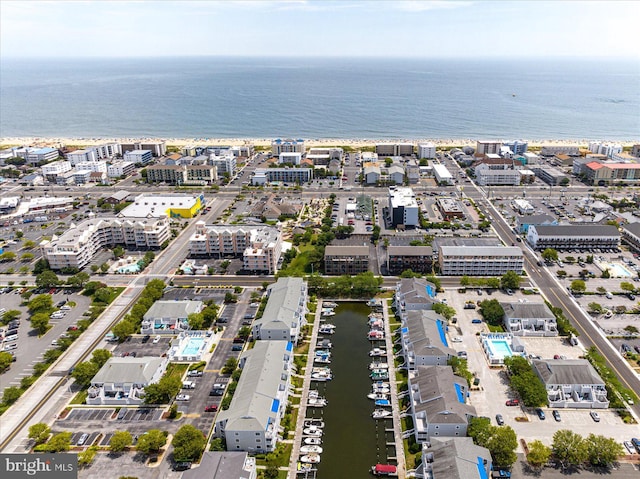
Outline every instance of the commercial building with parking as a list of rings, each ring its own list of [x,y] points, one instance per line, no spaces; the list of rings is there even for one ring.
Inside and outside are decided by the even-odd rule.
[[[530,225],[527,234],[527,240],[532,247],[537,250],[543,250],[549,248],[560,250],[573,249],[583,250],[586,249],[617,249],[620,244],[620,234],[616,226],[608,225]]]

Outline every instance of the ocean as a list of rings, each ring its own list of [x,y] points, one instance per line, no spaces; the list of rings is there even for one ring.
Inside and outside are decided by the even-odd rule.
[[[24,136],[90,138],[117,137],[202,138],[270,138],[274,137],[368,139],[452,138],[633,140],[640,138],[640,63],[608,60],[472,60],[289,58],[189,58],[0,60],[0,137]]]

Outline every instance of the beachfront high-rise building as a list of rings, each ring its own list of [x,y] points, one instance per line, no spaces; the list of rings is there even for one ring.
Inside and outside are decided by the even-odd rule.
[[[514,155],[524,155],[527,151],[528,146],[528,142],[521,140],[515,140],[511,141],[507,141],[502,144],[509,148]]]
[[[591,141],[588,146],[589,151],[593,153],[605,155],[610,158],[617,153],[621,153],[623,149],[621,144],[614,144],[606,143],[598,141]]]
[[[93,162],[98,160],[98,155],[96,150],[92,148],[86,148],[88,149],[76,150],[72,152],[66,154],[67,159],[71,164],[72,166],[76,166],[77,163],[86,162]]]
[[[107,166],[107,177],[113,178],[127,176],[135,171],[135,165],[133,162],[125,161],[116,161]]]
[[[271,144],[272,148],[272,155],[278,157],[282,153],[305,153],[305,145],[303,139],[278,139],[273,140]]]
[[[230,177],[236,174],[237,162],[236,156],[230,154],[226,154],[221,156],[213,154],[211,154],[209,158],[209,164],[216,167],[218,176],[223,176],[228,173]]]
[[[160,157],[166,154],[166,141],[137,141],[139,142],[128,143],[124,143],[120,145],[121,151],[125,153],[130,151],[139,150],[149,150],[154,157]]]
[[[376,144],[376,153],[380,156],[390,157],[401,156],[409,156],[413,155],[414,151],[414,145],[411,143],[382,143],[380,144]]]
[[[124,154],[124,161],[130,161],[134,163],[139,163],[145,165],[152,161],[153,155],[152,150],[134,150],[128,151]]]
[[[418,145],[418,159],[432,159],[436,157],[436,147],[434,143],[422,143]]]
[[[476,156],[480,156],[490,154],[500,154],[502,143],[501,141],[478,140],[476,147]]]

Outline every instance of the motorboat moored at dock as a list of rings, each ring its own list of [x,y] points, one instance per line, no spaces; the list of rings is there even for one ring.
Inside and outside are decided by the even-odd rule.
[[[372,414],[373,419],[381,419],[389,417],[392,415],[392,411],[383,409],[375,409]]]
[[[378,369],[374,370],[370,373],[370,378],[374,380],[385,380],[389,379],[389,374],[388,370]]]
[[[373,348],[369,353],[369,356],[371,357],[382,356],[387,356],[387,352],[386,350],[382,348],[376,347],[377,348]]]
[[[303,439],[303,443],[306,445],[321,445],[322,443],[322,439],[318,437],[308,437]]]
[[[311,454],[304,455],[300,457],[300,461],[303,463],[307,463],[316,464],[320,462],[320,457],[322,457],[318,454],[313,453]]]
[[[397,477],[397,466],[389,464],[377,464],[371,467],[371,473],[376,476]]]
[[[385,336],[384,332],[379,330],[373,330],[368,333],[368,339],[371,340],[382,340],[386,337]]]
[[[322,447],[318,445],[305,445],[300,447],[300,452],[306,454],[313,453],[317,454],[321,454],[323,451]]]
[[[388,393],[373,393],[373,392],[369,394],[366,396],[370,399],[375,400],[387,400],[390,398],[389,397]]]
[[[379,362],[375,361],[371,363],[370,362],[369,368],[370,370],[383,369],[387,369],[389,368],[389,364],[385,362]]]

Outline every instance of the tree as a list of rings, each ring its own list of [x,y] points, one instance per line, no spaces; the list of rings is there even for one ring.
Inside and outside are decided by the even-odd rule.
[[[53,307],[53,301],[51,295],[45,294],[34,296],[29,302],[28,305],[29,312],[33,314],[39,312],[46,312],[50,311]]]
[[[99,268],[102,273],[106,273],[108,271],[109,267],[108,263],[104,262],[106,263],[102,263]]]
[[[21,311],[14,309],[5,312],[1,318],[1,322],[5,324],[9,322],[19,318],[22,314]]]
[[[637,327],[632,325],[628,325],[623,328],[627,333],[634,335],[632,334],[637,334],[639,331]]]
[[[504,312],[502,307],[497,299],[490,300],[485,300],[480,303],[480,311],[486,321],[490,324],[495,326],[501,324],[503,320]]]
[[[136,331],[137,327],[133,322],[129,320],[123,319],[114,326],[112,330],[113,334],[122,341],[123,341],[130,336]]]
[[[72,276],[67,279],[67,284],[73,287],[82,288],[85,286],[90,279],[90,277],[88,273],[82,271]]]
[[[110,351],[103,349],[96,349],[93,353],[90,361],[96,364],[100,368],[112,357],[112,353]]]
[[[22,393],[19,387],[13,386],[5,387],[2,398],[2,403],[6,405],[12,404],[18,400]]]
[[[97,273],[100,268],[99,266],[94,264],[95,265],[91,265],[90,270],[91,268],[92,273]]]
[[[110,451],[116,453],[122,452],[133,443],[131,434],[127,431],[116,431],[111,438],[109,443]]]
[[[603,286],[599,286],[596,288],[596,292],[601,295],[602,295],[606,294],[607,290]]]
[[[192,313],[188,315],[187,320],[189,325],[192,330],[199,330],[203,329],[204,323],[204,317],[202,313]]]
[[[91,464],[95,458],[98,450],[98,445],[93,445],[85,450],[78,453],[78,462],[79,466],[87,466]]]
[[[564,270],[558,270],[556,273],[557,277],[562,279],[563,278],[567,276],[567,272]]]
[[[24,262],[29,262],[33,260],[35,256],[33,255],[35,254],[28,252],[26,252],[22,254],[20,259]]]
[[[0,254],[0,262],[7,262],[14,261],[16,258],[16,253],[11,251],[4,251],[4,252]]]
[[[588,304],[588,310],[593,313],[599,314],[602,313],[603,309],[602,305],[596,302],[591,302],[589,303]]]
[[[469,276],[465,275],[461,277],[460,282],[460,286],[465,287],[469,286],[471,283],[471,279]]]
[[[30,317],[31,327],[38,331],[38,334],[41,335],[46,333],[50,327],[49,322],[50,319],[48,314],[44,312],[39,312]]]
[[[446,304],[442,303],[434,303],[432,307],[433,311],[443,316],[445,319],[450,320],[455,316],[456,310],[452,307]]]
[[[101,288],[96,291],[93,296],[94,297],[94,301],[106,304],[109,304],[112,299],[113,293],[111,289],[112,288],[107,287],[105,288]]]
[[[224,374],[230,374],[237,368],[238,362],[236,358],[232,357],[230,357],[226,362],[222,370],[223,375]]]
[[[624,292],[632,293],[636,290],[635,286],[632,283],[624,281],[620,283],[620,286],[621,290],[626,291]]]
[[[582,436],[569,430],[559,430],[554,434],[552,448],[553,454],[559,461],[563,469],[572,466],[577,466],[584,462],[587,458],[587,448]]]
[[[151,384],[145,387],[145,397],[144,399],[146,404],[161,404],[168,403],[180,390],[182,386],[182,382],[179,377],[165,375],[156,383]]]
[[[467,432],[468,436],[473,438],[475,444],[482,447],[486,447],[492,434],[493,426],[492,426],[488,417],[472,417],[469,421]]]
[[[3,352],[0,352],[0,373],[6,371],[10,366],[13,360],[13,356],[9,353],[5,351],[1,351]]]
[[[60,281],[56,274],[50,270],[46,270],[36,276],[36,286],[43,288],[49,288],[58,285]]]
[[[588,461],[594,466],[607,467],[611,466],[624,452],[622,445],[618,443],[615,439],[606,437],[601,435],[597,436],[591,433],[585,440]]]
[[[609,279],[611,276],[610,272],[608,268],[606,268],[602,271],[601,278],[605,279]]]
[[[209,326],[215,322],[218,316],[218,306],[214,303],[208,306],[201,311],[201,314],[203,318],[205,326]]]
[[[28,437],[34,441],[36,445],[44,444],[48,440],[51,431],[49,426],[44,423],[36,423],[29,427],[28,433]]]
[[[492,289],[496,289],[500,288],[501,284],[501,282],[500,278],[495,277],[491,277],[486,279],[486,283],[488,288]]]
[[[571,291],[574,293],[584,293],[586,290],[586,284],[584,280],[576,279],[571,282],[570,287]]]
[[[512,289],[514,290],[519,288],[520,284],[521,278],[515,271],[509,270],[501,277],[500,282],[502,289]]]
[[[70,449],[72,434],[71,432],[62,432],[55,435],[47,442],[46,447],[46,451],[51,453],[68,451]]]
[[[504,426],[502,427],[493,427],[493,433],[488,442],[487,448],[490,450],[494,464],[503,467],[508,467],[515,463],[517,459],[515,452],[515,450],[518,446],[517,437],[513,429],[509,426]]]
[[[236,295],[230,292],[228,292],[225,294],[224,301],[226,303],[236,303],[238,299]]]
[[[529,451],[526,457],[529,464],[535,469],[541,469],[548,461],[551,455],[551,448],[545,445],[539,440],[534,440],[528,444]]]
[[[100,369],[97,364],[91,361],[84,361],[86,362],[79,363],[74,369],[71,376],[75,379],[79,386],[83,388],[89,386],[91,380],[97,373]]]
[[[557,262],[558,260],[558,253],[555,249],[551,248],[547,248],[541,253],[541,257],[548,263]]]
[[[121,246],[117,246],[113,248],[112,252],[115,259],[116,259],[120,258],[124,256],[125,252],[124,248]]]
[[[154,452],[158,452],[166,443],[166,437],[165,433],[157,429],[153,429],[148,431],[144,434],[140,436],[138,442],[136,446],[136,450],[148,454]]]
[[[183,426],[176,432],[172,442],[174,449],[173,453],[176,461],[192,461],[198,459],[201,455],[206,445],[206,438],[203,433],[192,425],[187,424]]]
[[[37,275],[41,273],[46,270],[50,270],[50,266],[48,260],[42,258],[38,260],[37,260],[34,266],[33,273]]]

